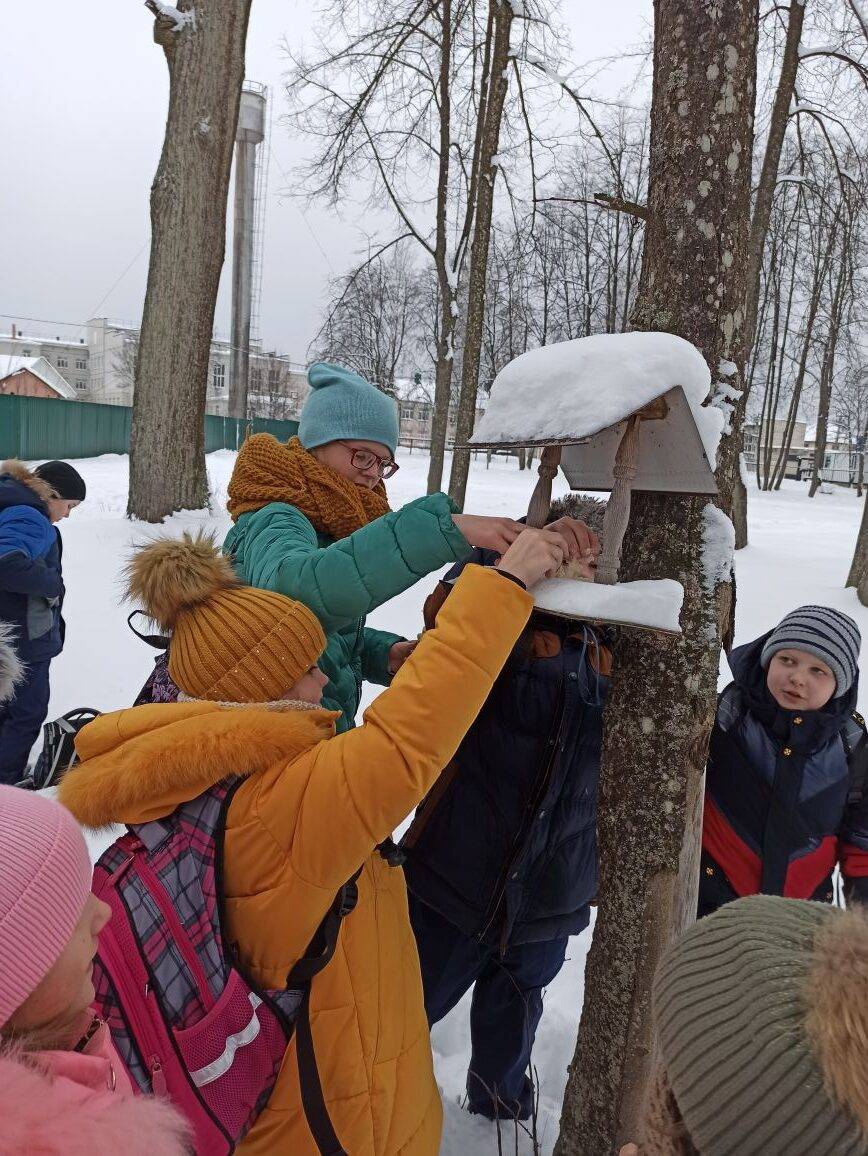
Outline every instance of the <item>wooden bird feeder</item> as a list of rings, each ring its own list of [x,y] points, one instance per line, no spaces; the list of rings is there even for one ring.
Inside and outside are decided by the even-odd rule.
[[[673,581],[618,583],[622,546],[629,521],[632,491],[641,490],[714,495],[717,491],[709,450],[716,442],[723,419],[720,411],[701,406],[710,386],[710,374],[701,353],[684,340],[661,332],[596,335],[527,352],[505,367],[494,381],[490,402],[470,443],[475,448],[542,448],[538,480],[528,506],[527,525],[542,528],[550,511],[553,481],[560,467],[573,490],[610,490],[604,518],[601,549],[594,583],[558,577],[541,582],[534,592],[538,607],[573,618],[588,618],[659,630],[676,631],[683,590]]]

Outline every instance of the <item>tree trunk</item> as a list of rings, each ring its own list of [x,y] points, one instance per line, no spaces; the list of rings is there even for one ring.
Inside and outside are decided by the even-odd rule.
[[[437,346],[437,361],[435,371],[435,390],[432,408],[430,452],[427,492],[432,493],[441,490],[443,473],[454,358],[454,340],[457,311],[457,273],[449,264],[447,235],[451,136],[451,90],[452,0],[442,0],[441,9],[442,33],[440,48],[439,91],[439,151],[434,260],[440,293],[440,329]]]
[[[863,505],[863,512],[851,566],[846,583],[846,587],[855,587],[860,601],[863,605],[868,605],[868,496]]]
[[[136,373],[130,453],[129,516],[156,523],[176,510],[202,508],[208,501],[204,448],[204,414],[210,347],[216,298],[224,255],[228,186],[244,66],[245,43],[251,0],[195,0],[180,0],[178,19],[155,14],[154,38],[163,48],[169,68],[170,94],[164,146],[151,192],[152,243]]]
[[[847,251],[847,230],[845,230],[841,250],[841,262],[838,272],[830,312],[830,328],[824,350],[821,368],[815,449],[812,467],[812,476],[809,492],[810,498],[815,495],[821,484],[821,472],[824,463],[828,436],[828,421],[831,403],[835,361],[840,330],[849,257]]]
[[[473,238],[471,251],[462,363],[462,378],[457,410],[455,441],[448,494],[459,507],[463,509],[471,454],[466,444],[473,431],[476,411],[485,308],[488,257],[497,167],[492,161],[498,150],[503,109],[508,85],[507,72],[513,11],[509,0],[490,0],[493,14],[493,43],[487,95],[480,113],[483,118]]]
[[[672,577],[681,581],[685,590],[681,637],[622,631],[616,643],[615,671],[605,718],[598,824],[600,859],[600,907],[585,976],[585,1001],[576,1055],[570,1068],[556,1156],[605,1156],[634,1135],[651,1065],[650,981],[664,946],[695,917],[705,756],[715,710],[720,638],[730,619],[731,586],[724,579],[729,559],[721,558],[713,573],[702,570],[707,520],[719,518],[706,498],[637,492],[620,567],[622,579]],[[697,4],[695,0],[656,0],[649,196],[642,271],[634,327],[673,332],[697,344],[714,372],[722,358],[736,363],[735,386],[742,382],[746,348],[744,313],[750,219],[750,188],[758,15],[756,0],[732,0],[724,5]],[[720,448],[718,479],[723,509],[731,508],[733,448],[738,434],[738,412],[733,433]]]
[[[783,58],[776,91],[750,229],[745,316],[746,341],[748,350],[754,345],[763,255],[789,113],[799,62],[799,53],[805,9],[803,0],[791,0]],[[746,489],[739,473],[733,478],[733,514],[736,537],[736,550],[748,545],[747,513],[748,501]],[[743,410],[748,398],[747,388],[741,402]]]

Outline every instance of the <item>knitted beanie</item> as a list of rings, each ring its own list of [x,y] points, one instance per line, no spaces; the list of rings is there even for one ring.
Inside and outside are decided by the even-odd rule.
[[[68,463],[63,461],[49,461],[35,468],[33,472],[41,479],[49,484],[60,499],[82,501],[86,498],[86,484],[77,470]]]
[[[91,890],[92,872],[88,850],[82,833],[72,814],[54,800],[20,788],[2,785],[0,789],[0,965],[0,1026],[4,1025],[48,973],[72,937]]]
[[[653,1000],[663,1072],[693,1147],[702,1156],[865,1156],[868,1151],[868,921],[860,911],[845,912],[822,904],[769,896],[754,896],[728,904],[693,926],[663,957],[654,981]],[[646,1132],[655,1136],[654,1120],[646,1120]],[[665,1123],[655,1134],[666,1134]]]
[[[789,613],[771,633],[761,653],[761,666],[767,668],[774,654],[783,649],[792,649],[805,651],[819,658],[829,666],[836,680],[836,698],[844,695],[854,683],[858,674],[858,660],[861,641],[860,631],[854,620],[847,615],[830,607],[806,604]]]
[[[171,635],[168,670],[175,683],[190,697],[216,701],[239,702],[268,702],[280,699],[317,661],[325,648],[325,638],[317,617],[303,604],[277,593],[241,585],[230,564],[208,535],[184,533],[181,539],[161,539],[139,549],[127,567],[128,597],[139,602],[147,614]]]
[[[397,406],[393,399],[355,373],[341,366],[320,361],[312,363],[308,370],[308,380],[311,390],[302,409],[298,432],[300,443],[309,450],[335,440],[363,440],[384,444],[394,455],[398,440],[398,425]]]

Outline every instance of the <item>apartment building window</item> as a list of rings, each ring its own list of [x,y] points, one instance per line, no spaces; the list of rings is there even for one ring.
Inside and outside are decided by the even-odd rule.
[[[32,350],[28,348],[26,348],[22,350],[22,356],[27,357],[33,356],[32,355]]]
[[[225,385],[225,365],[215,363],[212,368],[212,382],[214,389],[222,389]]]
[[[67,368],[69,363],[68,362],[68,358],[58,356],[57,361],[57,368]]]
[[[87,363],[85,359],[80,358],[76,358],[75,363],[75,368],[79,371],[83,371],[87,369]]]
[[[278,387],[280,379],[280,370],[277,368],[270,368],[268,372],[268,383],[269,389],[273,390]]]
[[[77,391],[82,391],[86,390],[86,382],[82,380],[77,380],[75,383],[75,387]]]
[[[251,382],[255,389],[261,386],[262,373],[260,368],[253,368],[251,371]]]

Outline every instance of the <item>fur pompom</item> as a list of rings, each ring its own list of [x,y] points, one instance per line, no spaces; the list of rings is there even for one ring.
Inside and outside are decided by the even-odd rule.
[[[180,614],[206,602],[217,592],[240,585],[229,561],[218,549],[212,535],[199,531],[196,536],[184,531],[180,539],[163,538],[139,547],[125,569],[128,599],[140,604],[145,613],[165,631],[172,631]]]
[[[11,626],[0,622],[0,703],[6,701],[11,698],[16,686],[22,678],[25,671],[14,647],[15,634]]]
[[[21,461],[17,459],[10,459],[0,463],[0,474],[8,475],[27,487],[44,502],[48,501],[58,496],[54,489],[45,481],[39,477]]]
[[[854,907],[829,920],[815,939],[812,965],[805,991],[805,998],[808,1006],[807,1031],[819,1059],[828,1090],[836,1101],[850,1110],[868,1141],[868,919],[859,906]]]

